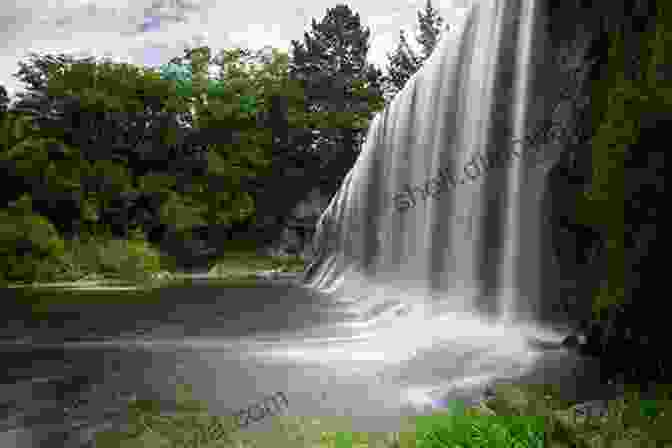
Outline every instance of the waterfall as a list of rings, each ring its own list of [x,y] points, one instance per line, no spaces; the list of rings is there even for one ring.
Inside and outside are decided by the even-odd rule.
[[[542,285],[542,220],[540,201],[544,189],[545,171],[528,163],[521,140],[547,109],[535,86],[543,77],[536,72],[544,52],[543,16],[536,9],[535,0],[480,0],[471,6],[462,23],[450,28],[420,71],[414,74],[389,105],[373,119],[359,157],[318,221],[314,242],[318,254],[304,276],[304,285],[331,294],[367,315],[399,305],[416,305],[435,313],[447,311],[473,313],[490,320],[533,321],[542,301],[550,300],[552,285]]]

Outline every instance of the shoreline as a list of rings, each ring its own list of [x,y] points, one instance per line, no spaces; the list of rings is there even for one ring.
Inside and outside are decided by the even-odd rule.
[[[147,286],[151,287],[155,287],[175,281],[191,279],[194,280],[234,280],[240,278],[247,278],[252,277],[261,280],[293,280],[299,278],[304,272],[283,272],[275,270],[254,271],[247,275],[241,276],[235,274],[231,275],[220,275],[207,272],[199,273],[189,273],[183,272],[171,273],[166,277],[159,277],[146,283],[120,279],[116,278],[102,278],[85,280],[85,278],[78,280],[58,282],[30,283],[17,283],[0,286],[0,288],[14,289],[33,288],[58,288],[82,290],[132,290],[141,289]]]

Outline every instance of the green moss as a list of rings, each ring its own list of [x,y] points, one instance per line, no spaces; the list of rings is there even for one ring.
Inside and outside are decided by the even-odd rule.
[[[639,141],[641,125],[640,120],[647,112],[655,111],[669,114],[672,103],[672,90],[661,85],[657,75],[664,58],[666,37],[663,27],[670,22],[670,5],[663,6],[659,1],[656,28],[642,39],[642,73],[634,81],[625,77],[629,62],[625,52],[624,37],[622,33],[612,33],[606,78],[595,82],[592,89],[594,93],[592,100],[596,132],[592,140],[592,159],[593,171],[590,187],[583,197],[577,198],[577,221],[601,228],[606,239],[607,276],[595,299],[593,309],[598,319],[602,318],[602,312],[610,307],[625,303],[625,186],[627,174],[625,163],[629,147]]]

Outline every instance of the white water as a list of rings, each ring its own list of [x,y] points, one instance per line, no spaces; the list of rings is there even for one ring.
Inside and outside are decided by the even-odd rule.
[[[544,21],[533,0],[480,0],[472,6],[463,23],[457,24],[444,36],[431,56],[384,111],[375,116],[359,157],[318,222],[314,243],[320,254],[306,273],[305,286],[328,292],[360,314],[366,323],[387,316],[396,319],[399,308],[414,308],[429,317],[446,312],[467,313],[485,321],[527,324],[537,322],[541,304],[550,302],[553,285],[542,285],[542,233],[541,200],[544,189],[544,172],[526,163],[525,148],[513,141],[521,139],[541,117],[546,106],[537,89],[539,61],[545,45]],[[414,207],[410,194],[393,199],[406,188],[424,187],[427,181],[439,179],[443,169],[444,180],[429,187],[434,195],[425,199],[416,190]],[[485,170],[480,154],[490,160],[500,155],[500,166]],[[450,174],[455,185],[444,178]]]

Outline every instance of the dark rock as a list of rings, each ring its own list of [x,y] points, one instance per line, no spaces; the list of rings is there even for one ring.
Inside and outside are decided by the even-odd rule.
[[[285,219],[279,237],[261,252],[267,255],[278,256],[286,256],[290,255],[299,256],[308,261],[312,259],[313,246],[312,241],[318,219],[328,204],[330,197],[317,190],[313,190],[307,199],[297,204],[291,215]]]
[[[589,326],[588,331],[586,338],[586,343],[581,345],[579,350],[582,355],[591,356],[597,356],[601,354],[603,350],[602,345],[603,329],[597,324],[594,323]]]
[[[568,336],[562,341],[562,345],[567,348],[572,349],[574,349],[578,348],[580,344],[578,336],[573,334]]]

